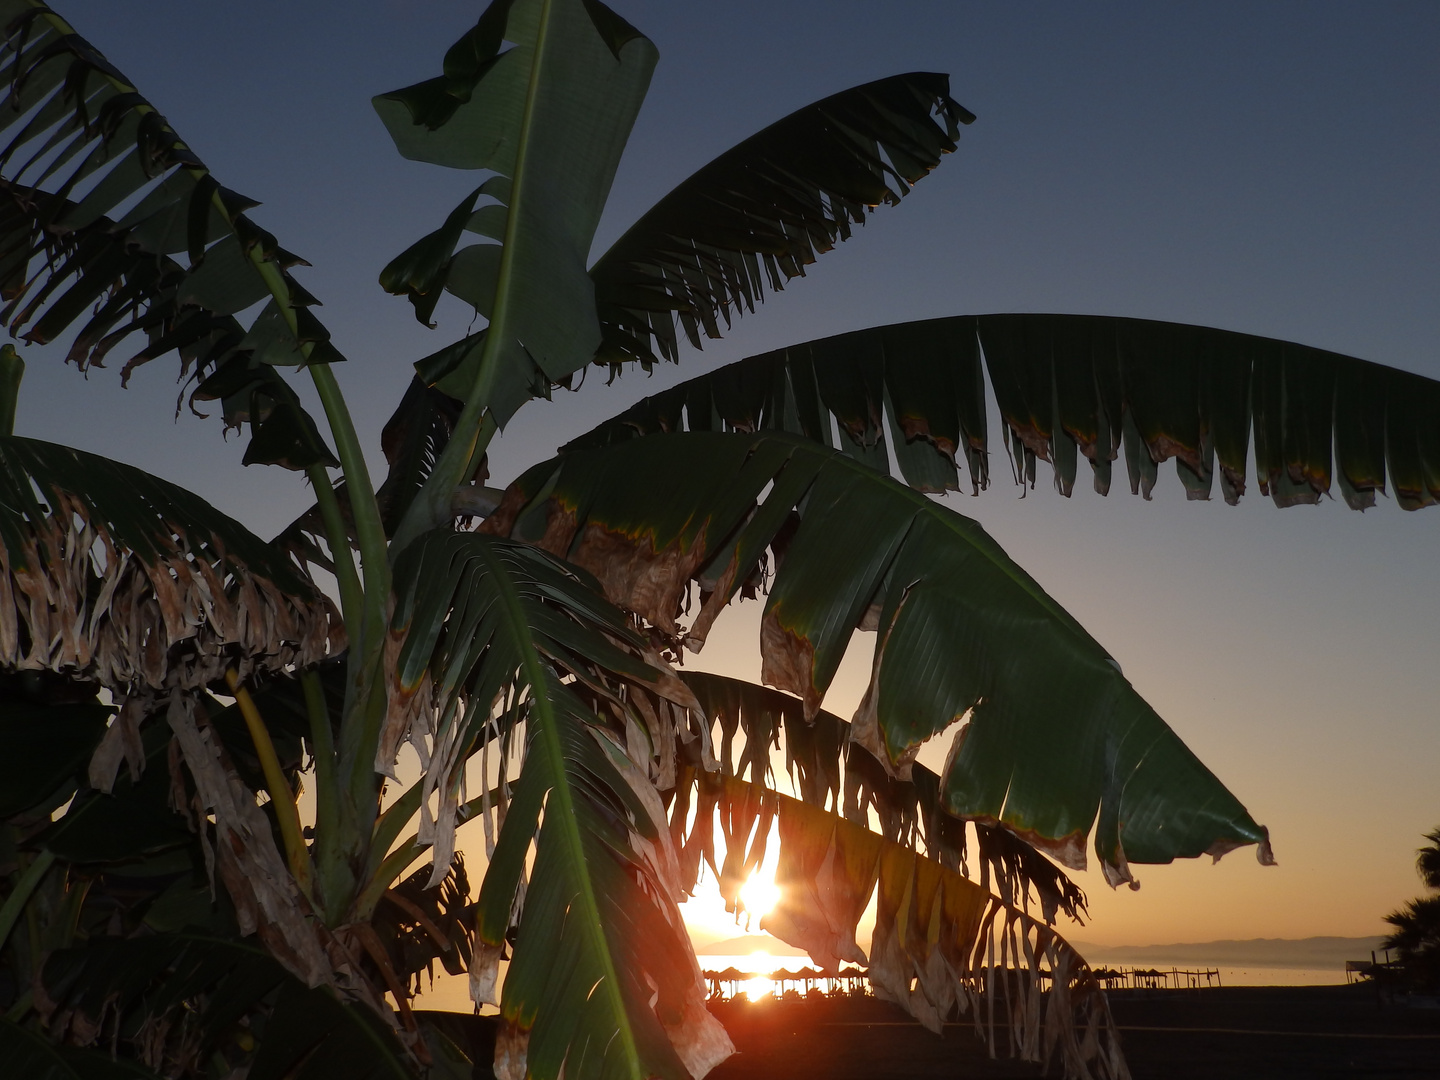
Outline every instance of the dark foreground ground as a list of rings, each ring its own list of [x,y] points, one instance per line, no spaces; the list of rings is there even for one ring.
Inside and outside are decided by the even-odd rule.
[[[1110,997],[1134,1080],[1267,1080],[1271,1078],[1440,1080],[1440,1012],[1381,1005],[1371,986],[1334,987],[1244,987],[1187,991],[1120,991]],[[942,1039],[923,1029],[895,1008],[872,999],[850,1001],[723,1003],[714,1008],[739,1051],[710,1074],[711,1080],[914,1080],[1043,1076],[1038,1067],[990,1059],[968,1025],[949,1025]],[[466,1032],[479,1061],[488,1064],[492,1033],[480,1017]],[[489,1068],[477,1067],[475,1077],[490,1077]]]

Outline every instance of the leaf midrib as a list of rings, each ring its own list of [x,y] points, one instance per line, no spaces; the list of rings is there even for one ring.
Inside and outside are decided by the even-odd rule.
[[[499,609],[520,654],[522,671],[532,691],[536,741],[553,776],[545,810],[547,825],[554,826],[573,868],[583,868],[574,874],[575,902],[579,909],[581,932],[590,939],[602,969],[601,990],[608,1000],[629,1071],[636,1080],[643,1080],[636,1043],[620,993],[617,969],[603,930],[599,905],[589,876],[583,872],[585,853],[575,811],[575,803],[567,781],[564,754],[558,738],[556,716],[547,691],[547,673],[534,642],[522,602],[505,569],[487,548],[476,553],[485,564],[496,589]]]

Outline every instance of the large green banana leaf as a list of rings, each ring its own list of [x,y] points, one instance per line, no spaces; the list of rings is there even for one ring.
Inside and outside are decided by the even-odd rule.
[[[65,812],[32,839],[33,845],[72,865],[134,863],[158,853],[179,848],[190,848],[196,861],[201,857],[195,836],[171,804],[172,787],[166,760],[170,732],[160,725],[149,725],[142,735],[143,773],[137,780],[125,775],[118,776],[107,794],[86,786],[79,791]],[[29,720],[36,722],[33,712]]]
[[[542,391],[590,362],[601,341],[592,283],[585,270],[590,246],[624,146],[659,56],[651,42],[597,0],[493,0],[478,23],[447,52],[443,76],[374,98],[375,106],[403,156],[450,167],[494,173],[451,213],[445,224],[393,260],[380,275],[385,289],[410,297],[422,322],[427,322],[443,287],[468,302],[490,321],[487,330],[448,352],[452,369],[428,372],[448,394],[467,400],[478,393],[501,425],[540,387]],[[465,230],[498,241],[454,249]],[[492,200],[476,210],[480,196]]]
[[[448,442],[463,404],[413,377],[401,401],[381,431],[381,447],[389,465],[387,477],[376,492],[387,536],[391,536],[418,493]]]
[[[658,357],[678,361],[677,319],[692,347],[701,347],[701,336],[720,337],[720,325],[763,299],[766,283],[773,292],[840,241],[879,204],[895,204],[956,145],[959,124],[973,122],[975,116],[950,98],[948,76],[932,73],[908,73],[857,86],[803,107],[733,147],[686,179],[632,225],[591,268],[606,343],[598,360],[617,368],[622,361],[637,360],[648,369]]]
[[[329,602],[284,554],[188,491],[127,465],[95,455],[35,440],[0,436],[0,665],[9,668],[61,671],[122,692],[133,687],[199,686],[221,676],[228,666],[249,670],[313,664],[343,645],[343,634]]]
[[[74,792],[114,710],[95,701],[40,705],[19,701],[6,701],[0,720],[0,759],[8,764],[0,779],[0,819],[7,819],[50,799],[57,805],[67,800]]]
[[[1402,508],[1415,509],[1440,501],[1440,383],[1410,373],[1303,345],[1204,327],[1104,316],[1011,314],[954,317],[883,326],[825,338],[739,361],[644,400],[566,447],[573,450],[659,431],[727,429],[788,431],[831,446],[833,417],[842,450],[888,473],[887,443],[908,483],[923,492],[957,488],[956,456],[964,453],[976,491],[988,484],[985,374],[1004,423],[1017,476],[1033,483],[1036,459],[1053,462],[1057,488],[1069,495],[1081,454],[1092,466],[1096,491],[1108,493],[1112,466],[1123,444],[1131,488],[1150,496],[1159,464],[1172,458],[1190,499],[1208,499],[1217,475],[1226,501],[1235,502],[1244,492],[1252,433],[1259,487],[1280,506],[1315,502],[1335,485],[1349,506],[1363,510],[1388,488]]]
[[[295,397],[271,366],[343,360],[312,308],[317,302],[288,272],[302,262],[245,214],[257,204],[221,186],[165,119],[103,55],[39,0],[0,0],[0,80],[0,294],[0,322],[27,341],[45,344],[73,330],[68,358],[82,368],[100,364],[120,342],[139,332],[146,344],[125,363],[125,377],[138,365],[178,350],[184,374],[200,384],[200,399],[223,399],[227,423],[253,422],[258,430],[246,460],[302,468],[334,460]],[[270,302],[247,330],[234,315],[268,297]]]
[[[473,744],[498,741],[504,815],[480,892],[472,992],[478,1000],[500,1004],[505,1025],[497,1047],[497,1066],[505,1075],[637,1077],[701,1075],[730,1052],[728,1038],[704,1009],[704,986],[676,905],[682,894],[660,804],[649,777],[628,756],[623,690],[599,676],[601,668],[694,703],[677,679],[637,659],[644,643],[586,579],[535,548],[481,534],[429,532],[406,550],[396,564],[397,603],[391,631],[404,640],[398,660],[399,694],[432,697],[442,721],[427,747],[438,786],[453,792]],[[523,720],[523,753],[518,778],[508,779],[512,735]],[[512,950],[502,993],[495,993],[498,964],[508,941]],[[490,807],[483,807],[490,837]]]
[[[855,719],[854,738],[903,778],[922,742],[963,720],[943,781],[942,803],[951,814],[1001,824],[1070,867],[1085,865],[1085,840],[1094,824],[1096,852],[1110,881],[1129,880],[1128,862],[1165,862],[1257,842],[1262,862],[1271,858],[1265,832],[1137,694],[1114,662],[978,525],[841,453],[785,433],[690,432],[630,440],[541,463],[517,480],[484,528],[534,543],[595,573],[608,598],[697,647],[719,610],[745,583],[756,584],[767,548],[775,559],[761,631],[764,682],[799,696],[813,718],[856,627],[879,630],[871,682]],[[693,583],[704,601],[688,629],[676,622]]]
[[[425,777],[421,785],[422,843],[434,843],[436,881],[448,866],[467,758],[493,738],[504,748],[524,706],[516,697],[525,684],[515,682],[526,648],[533,648],[566,677],[578,679],[602,696],[620,700],[620,691],[604,684],[612,675],[688,702],[693,700],[674,674],[658,669],[645,660],[646,644],[584,574],[531,547],[476,534],[435,531],[405,550],[396,563],[392,633],[403,642],[395,664],[392,706],[376,757],[376,769],[390,771],[401,742],[428,738]],[[432,791],[441,793],[437,820],[428,818]],[[491,706],[499,700],[506,704],[498,719],[491,716]]]

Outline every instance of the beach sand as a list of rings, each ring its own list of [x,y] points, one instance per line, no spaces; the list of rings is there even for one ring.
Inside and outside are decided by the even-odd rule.
[[[1120,991],[1110,997],[1134,1080],[1270,1080],[1276,1078],[1315,1080],[1374,1078],[1400,1080],[1440,1080],[1440,1012],[1382,1004],[1371,985],[1289,987],[1233,987],[1188,991]],[[943,1038],[925,1030],[892,1005],[868,999],[753,1003],[741,999],[712,1006],[737,1046],[738,1053],[710,1073],[710,1080],[911,1080],[1043,1076],[1038,1066],[990,1058],[968,1024],[947,1025]],[[494,1018],[455,1017],[450,1030],[478,1061],[474,1077],[489,1077]]]

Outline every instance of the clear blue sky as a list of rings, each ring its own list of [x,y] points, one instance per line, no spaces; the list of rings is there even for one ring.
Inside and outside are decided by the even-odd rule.
[[[885,74],[919,69],[951,72],[953,95],[979,116],[956,153],[897,209],[887,210],[725,340],[649,380],[638,375],[523,410],[492,456],[502,482],[574,433],[675,380],[768,348],[877,323],[966,312],[1077,311],[1171,319],[1289,338],[1440,377],[1440,133],[1440,6],[1429,3],[1208,3],[1203,5],[907,2],[645,3],[613,5],[658,43],[662,59],[600,232],[597,251],[674,183],[740,138],[812,99]],[[1213,867],[1141,870],[1142,892],[1114,896],[1092,875],[1097,917],[1087,939],[1120,942],[1379,932],[1379,916],[1417,891],[1410,853],[1440,816],[1440,727],[1434,702],[1440,510],[1406,515],[1389,502],[1362,516],[1334,504],[1280,512],[1252,495],[1241,508],[1188,503],[1168,471],[1153,502],[1038,491],[1021,502],[1008,482],[955,508],[976,517],[1120,659],[1128,676],[1273,833],[1281,867],[1263,872],[1242,852]],[[383,262],[437,223],[472,183],[468,177],[399,160],[369,106],[370,95],[436,74],[441,53],[479,12],[474,2],[119,3],[87,0],[58,8],[142,88],[227,185],[265,202],[254,216],[315,266],[301,274],[351,364],[338,373],[372,445],[415,360],[464,332],[466,312],[442,306],[440,330],[426,331],[374,282]],[[218,422],[172,421],[174,361],[157,362],[122,393],[109,373],[79,376],[32,348],[19,431],[116,455],[193,488],[268,536],[309,502],[296,477],[238,465],[243,443],[221,441]],[[706,666],[740,665],[757,654],[744,609],[704,656]],[[848,713],[862,677],[853,668],[838,683],[830,704]]]

